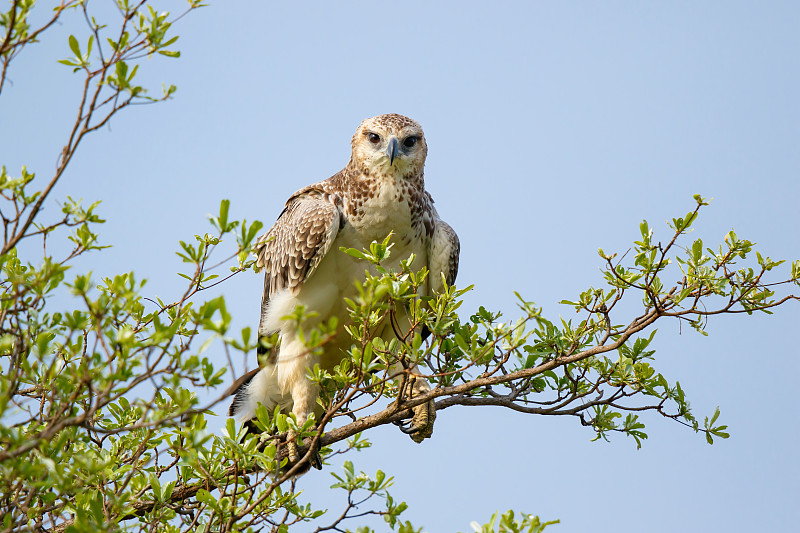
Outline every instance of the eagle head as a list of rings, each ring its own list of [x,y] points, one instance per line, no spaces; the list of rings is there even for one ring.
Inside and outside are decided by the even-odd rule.
[[[421,176],[427,153],[427,146],[421,126],[410,118],[397,114],[385,114],[363,120],[352,139],[352,154],[351,161],[372,174],[382,175]]]

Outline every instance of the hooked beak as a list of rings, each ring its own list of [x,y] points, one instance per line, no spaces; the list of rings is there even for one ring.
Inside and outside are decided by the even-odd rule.
[[[390,165],[392,165],[395,158],[397,154],[399,141],[396,137],[390,138],[387,148],[386,153],[390,160]]]

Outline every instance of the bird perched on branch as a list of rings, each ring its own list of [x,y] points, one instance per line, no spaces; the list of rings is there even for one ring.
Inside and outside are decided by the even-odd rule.
[[[316,316],[302,325],[309,328],[335,315],[343,323],[348,316],[344,298],[356,296],[355,281],[363,279],[365,263],[339,251],[341,247],[363,249],[393,233],[394,248],[385,268],[397,268],[401,260],[415,254],[414,268],[428,267],[429,273],[421,295],[432,295],[442,289],[442,274],[449,285],[456,279],[460,245],[455,231],[438,217],[431,195],[425,190],[423,173],[427,152],[427,144],[420,125],[407,117],[396,114],[386,114],[363,120],[352,139],[352,156],[345,168],[330,178],[301,189],[290,197],[273,227],[256,242],[257,267],[266,271],[259,328],[259,339],[278,332],[279,343],[269,351],[262,367],[241,378],[228,414],[244,421],[253,419],[259,402],[272,411],[278,404],[283,412],[293,412],[301,425],[317,407],[318,386],[309,379],[308,370],[316,364],[329,371],[341,361],[351,344],[350,336],[343,332],[323,347],[322,355],[312,355],[299,337],[296,324],[282,319],[301,305]],[[435,409],[432,401],[413,408],[413,418],[403,430],[417,443],[432,435]],[[413,381],[412,395],[431,390],[426,380],[420,378]],[[298,461],[295,439],[289,438],[289,460]],[[390,324],[377,334],[387,340],[395,336]],[[268,350],[260,343],[259,353]]]

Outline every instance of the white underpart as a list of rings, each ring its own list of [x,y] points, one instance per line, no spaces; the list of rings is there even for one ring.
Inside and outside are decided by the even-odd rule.
[[[268,411],[272,411],[276,405],[280,405],[281,411],[289,412],[292,408],[293,404],[291,397],[283,395],[280,391],[277,376],[277,367],[274,365],[266,365],[261,371],[256,374],[247,386],[246,393],[243,402],[238,404],[235,416],[238,420],[243,421],[249,420],[255,418],[256,409],[259,403],[263,404]]]
[[[284,290],[272,297],[269,302],[263,333],[279,331],[280,341],[279,355],[276,364],[266,364],[248,385],[245,400],[238,407],[236,417],[242,421],[254,418],[256,406],[261,403],[270,411],[278,404],[284,412],[292,411],[301,424],[313,412],[321,413],[316,404],[318,393],[317,386],[306,378],[309,369],[318,363],[329,371],[341,360],[345,350],[349,349],[352,340],[342,326],[349,318],[344,297],[353,298],[357,293],[353,282],[362,279],[370,265],[340,251],[340,247],[360,249],[368,248],[371,241],[382,241],[390,232],[394,232],[390,257],[383,266],[399,270],[399,262],[415,254],[414,269],[430,266],[434,286],[440,285],[442,266],[446,267],[450,257],[443,257],[442,246],[433,248],[437,265],[429,265],[428,250],[425,238],[417,238],[412,227],[409,207],[406,201],[397,202],[397,191],[392,181],[384,180],[376,195],[366,201],[363,207],[365,215],[355,221],[350,221],[339,232],[332,246],[313,274],[296,291]],[[321,356],[312,355],[297,335],[297,323],[282,318],[292,313],[298,305],[303,305],[307,313],[314,312],[317,316],[306,321],[303,326],[307,331],[334,315],[339,319],[339,331],[334,341],[326,345]],[[416,379],[413,389],[418,392],[431,390],[425,379]],[[391,325],[386,324],[379,335],[387,341],[395,337]],[[410,327],[409,319],[404,316],[399,319],[400,326]],[[421,287],[421,293],[428,293],[427,287]]]

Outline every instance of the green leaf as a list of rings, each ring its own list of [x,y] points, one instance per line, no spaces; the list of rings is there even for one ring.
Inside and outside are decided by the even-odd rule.
[[[361,251],[357,249],[353,248],[340,247],[340,251],[341,251],[349,255],[358,259],[365,260],[369,260],[369,258]]]
[[[78,41],[74,35],[70,35],[68,40],[69,46],[76,58],[80,60],[82,56],[81,53]]]

